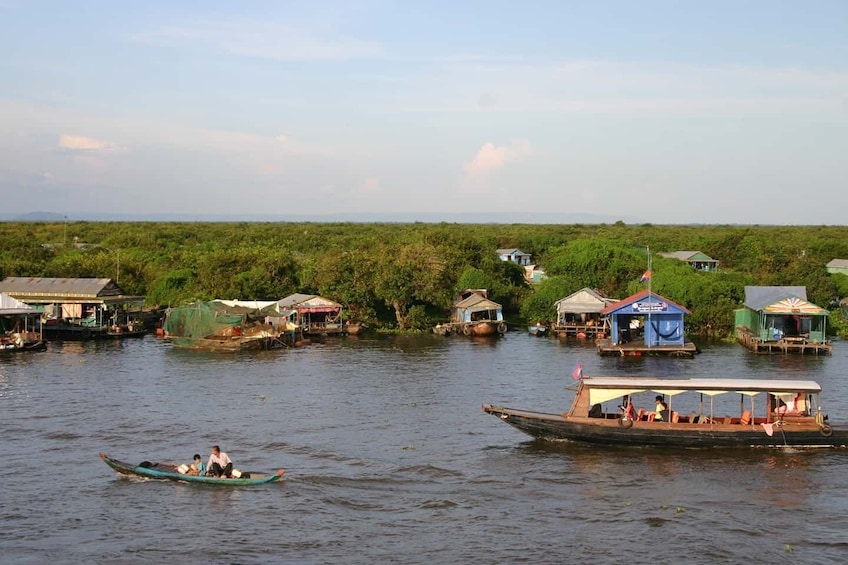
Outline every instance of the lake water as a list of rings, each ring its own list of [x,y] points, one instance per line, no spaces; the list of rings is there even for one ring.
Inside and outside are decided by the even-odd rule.
[[[848,422],[848,344],[837,342],[830,357],[754,356],[737,345],[706,346],[696,359],[598,357],[593,347],[511,332],[499,339],[475,341],[455,336],[347,337],[299,349],[224,356],[177,350],[154,337],[104,343],[51,343],[45,352],[0,357],[0,449],[5,476],[0,493],[0,563],[481,563],[843,563],[848,561],[848,451],[688,450],[615,449],[535,442],[480,409],[482,402],[559,413],[571,404],[572,370],[580,360],[585,374],[807,378],[820,381],[831,423]],[[219,488],[121,477],[97,458],[100,451],[125,461],[189,461],[196,451],[207,458],[211,444],[220,444],[241,470],[289,469],[284,483],[244,488]]]

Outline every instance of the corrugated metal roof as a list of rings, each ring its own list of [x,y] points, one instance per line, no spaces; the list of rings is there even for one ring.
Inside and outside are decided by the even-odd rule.
[[[475,311],[486,309],[500,309],[501,305],[479,294],[475,293],[454,304],[453,308],[458,309],[472,309]]]
[[[677,259],[683,261],[717,262],[717,261],[699,251],[676,251],[674,252],[659,252],[658,254],[663,257]]]
[[[85,298],[99,298],[124,295],[122,289],[110,279],[106,278],[99,279],[95,278],[55,278],[27,277],[6,277],[0,284],[0,291],[20,297],[31,296],[47,296]]]
[[[834,259],[828,263],[827,263],[826,267],[831,268],[839,268],[848,269],[848,259]]]
[[[557,301],[554,305],[558,313],[600,313],[602,309],[619,301],[608,298],[597,291],[590,288],[586,287],[568,296]]]
[[[14,298],[5,293],[0,293],[0,315],[9,315],[32,314],[40,314],[40,311],[33,308],[27,304]]]
[[[278,301],[279,307],[284,308],[289,308],[299,303],[304,302],[316,296],[317,295],[311,295],[299,293],[295,293],[284,298]]]
[[[513,248],[508,249],[497,249],[497,254],[500,255],[531,255],[523,252],[519,249]]]
[[[301,308],[310,307],[343,307],[340,303],[334,301],[317,295],[309,295],[296,293],[286,297],[277,302],[278,308],[289,309],[297,307]]]
[[[807,301],[806,286],[745,286],[745,299],[743,304],[747,307],[757,311],[761,310],[766,307],[787,298],[796,297]]]

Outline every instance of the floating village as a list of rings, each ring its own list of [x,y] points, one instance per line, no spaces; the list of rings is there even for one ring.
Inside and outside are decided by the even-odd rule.
[[[369,329],[365,323],[348,318],[344,305],[327,297],[298,293],[272,300],[211,300],[164,308],[145,306],[145,297],[129,295],[111,278],[82,278],[5,277],[0,284],[0,352],[43,350],[49,341],[139,338],[150,333],[169,341],[177,348],[217,351],[241,351],[303,346],[318,338],[359,334]],[[700,350],[686,335],[686,316],[692,313],[685,307],[651,290],[652,271],[649,256],[648,268],[642,278],[647,288],[624,298],[610,298],[601,289],[582,288],[556,301],[550,321],[541,321],[525,326],[530,335],[593,340],[599,355],[694,357]],[[736,340],[755,354],[827,355],[833,351],[827,332],[829,310],[808,301],[804,286],[745,286],[745,302],[734,312]],[[457,294],[445,321],[434,326],[433,332],[443,336],[498,337],[510,330],[501,305],[490,299],[487,289],[465,289]],[[523,266],[528,285],[545,280],[545,270],[532,262],[532,256],[515,249],[497,249],[498,258]],[[688,263],[694,270],[717,271],[719,262],[697,251],[679,251],[659,254]],[[827,266],[829,272],[848,273],[848,260],[834,259]],[[848,299],[841,300],[842,316],[848,316]]]
[[[618,445],[697,447],[837,447],[848,446],[848,427],[832,426],[822,409],[820,384],[810,380],[767,380],[728,378],[667,379],[636,376],[621,377],[583,376],[581,364],[573,374],[578,383],[571,409],[555,414],[484,404],[482,410],[536,439]],[[181,349],[220,352],[236,352],[307,346],[315,340],[356,335],[370,330],[365,323],[348,318],[344,304],[316,294],[297,293],[274,300],[208,300],[164,308],[145,306],[145,296],[128,295],[114,280],[106,278],[64,278],[8,277],[0,282],[0,354],[48,350],[51,341],[121,340],[154,335]],[[686,316],[692,313],[684,306],[653,291],[650,252],[647,267],[639,282],[643,289],[625,298],[611,298],[598,288],[582,288],[554,302],[550,320],[509,328],[502,305],[492,300],[487,289],[465,289],[457,293],[445,320],[431,330],[446,339],[500,339],[509,331],[527,331],[530,336],[594,342],[598,355],[626,357],[655,356],[694,358],[700,350],[686,335]],[[805,286],[745,286],[743,303],[734,312],[735,336],[739,344],[754,354],[831,355],[832,345],[828,336],[828,310],[809,301]],[[545,279],[545,271],[518,249],[498,249],[498,258],[523,266],[528,285]],[[182,481],[182,475],[170,468],[144,469],[100,456],[119,473]],[[718,262],[699,252],[674,252],[665,255],[706,272],[718,270]],[[740,396],[738,416],[722,416],[714,408],[715,396]],[[635,409],[634,395],[656,393],[656,410]],[[691,395],[699,407],[687,415],[675,409],[678,396]],[[244,479],[246,485],[278,480],[283,472]],[[827,265],[829,272],[848,272],[848,261],[836,260]],[[848,315],[848,300],[840,303],[842,317]],[[755,397],[762,393],[766,400],[755,405]]]

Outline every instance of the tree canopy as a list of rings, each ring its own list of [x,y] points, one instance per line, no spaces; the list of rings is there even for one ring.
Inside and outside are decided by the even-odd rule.
[[[450,305],[459,290],[484,287],[512,323],[555,319],[554,302],[586,286],[621,299],[645,287],[638,280],[646,268],[650,249],[653,270],[652,290],[690,309],[687,328],[694,333],[729,335],[733,332],[733,311],[743,303],[745,285],[781,285],[806,286],[809,301],[834,310],[829,322],[845,333],[835,304],[848,294],[848,275],[829,274],[824,266],[833,258],[848,258],[848,228],[835,226],[723,226],[592,225],[466,224],[232,223],[71,222],[67,223],[0,223],[0,276],[113,278],[129,294],[144,295],[150,305],[177,305],[191,300],[216,298],[274,300],[295,292],[320,294],[345,305],[349,315],[377,326],[421,330],[448,318]],[[498,259],[495,249],[516,248],[530,254],[549,277],[536,285],[527,283],[522,266]],[[699,272],[684,262],[658,256],[657,251],[698,250],[721,262],[717,272]]]

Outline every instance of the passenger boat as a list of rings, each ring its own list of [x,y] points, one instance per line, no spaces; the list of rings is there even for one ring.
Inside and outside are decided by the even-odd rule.
[[[189,475],[178,472],[178,465],[173,463],[154,463],[146,462],[136,465],[113,459],[100,452],[99,457],[110,467],[121,474],[152,479],[158,479],[215,485],[236,486],[245,486],[270,483],[280,481],[285,473],[285,469],[280,469],[275,474],[249,473],[245,472],[238,478],[226,478],[198,475]]]
[[[586,377],[579,381],[570,411],[560,414],[522,410],[483,404],[483,410],[532,437],[552,441],[571,441],[595,444],[634,446],[707,447],[848,447],[848,427],[831,427],[819,401],[821,386],[813,381],[712,378],[672,379],[645,377]],[[634,407],[645,401],[655,402],[654,394],[668,404],[659,421],[655,410]],[[605,404],[614,400],[617,408],[607,411]]]

